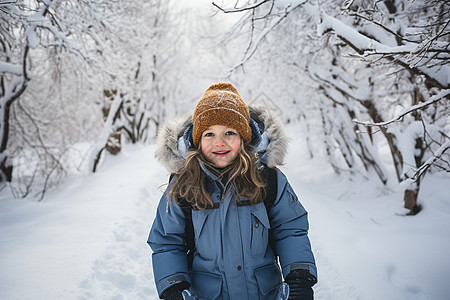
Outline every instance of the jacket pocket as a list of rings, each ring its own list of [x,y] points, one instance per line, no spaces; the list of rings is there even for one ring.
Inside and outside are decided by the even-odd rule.
[[[274,299],[277,292],[278,287],[281,285],[282,279],[280,268],[275,263],[255,269],[254,273],[261,295],[268,299],[270,294],[272,300]]]
[[[221,293],[222,291],[222,276],[220,275],[204,272],[193,271],[191,275],[192,283],[192,287],[194,291],[197,295],[199,300],[209,300],[222,299]]]
[[[194,228],[195,236],[197,240],[201,234],[202,231],[207,218],[209,214],[207,211],[203,210],[204,211],[192,211],[192,220]]]
[[[267,249],[269,241],[269,234],[270,224],[265,207],[263,203],[259,203],[252,208],[250,215],[250,247],[252,255],[264,255]]]

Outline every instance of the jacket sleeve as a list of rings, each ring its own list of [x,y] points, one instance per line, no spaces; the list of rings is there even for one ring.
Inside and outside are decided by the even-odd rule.
[[[271,222],[271,226],[275,243],[275,247],[280,261],[284,278],[292,271],[296,269],[306,269],[317,278],[317,271],[314,256],[312,252],[308,232],[309,226],[307,216],[307,212],[299,201],[296,195],[286,177],[281,171],[277,170],[277,195],[275,201],[272,206],[269,213]]]
[[[191,284],[189,274],[187,257],[185,251],[185,217],[183,212],[179,205],[174,201],[168,201],[168,192],[171,187],[170,184],[160,201],[157,209],[156,216],[149,234],[148,243],[153,250],[152,261],[154,277],[158,293],[160,297],[162,293],[170,287],[181,282],[186,281]]]

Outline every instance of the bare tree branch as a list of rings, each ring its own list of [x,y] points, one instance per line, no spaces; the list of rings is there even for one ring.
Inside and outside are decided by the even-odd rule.
[[[268,34],[276,28],[283,20],[287,18],[289,14],[295,10],[303,5],[307,1],[303,1],[294,6],[287,6],[281,14],[272,15],[275,19],[271,21],[269,25],[265,27],[256,39],[257,40],[253,40],[253,30],[251,31],[252,37],[245,52],[244,56],[241,61],[231,68],[228,72],[227,78],[229,77],[233,71],[239,68],[239,67],[243,67],[245,63],[247,63],[257,50],[261,44]],[[251,20],[253,26],[255,19],[254,15]],[[271,11],[273,7],[271,7],[270,10]],[[267,19],[267,13],[266,16]]]
[[[232,13],[241,12],[249,10],[253,10],[270,1],[274,2],[274,0],[264,0],[260,2],[250,6],[239,8],[225,9],[218,5],[214,2],[212,2],[212,5],[219,9],[221,11],[225,13]]]

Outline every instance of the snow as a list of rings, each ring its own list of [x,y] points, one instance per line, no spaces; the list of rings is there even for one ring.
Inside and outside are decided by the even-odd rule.
[[[125,146],[122,153],[115,157],[108,156],[99,171],[94,174],[72,177],[55,191],[50,191],[41,203],[28,199],[13,199],[7,188],[0,192],[0,299],[157,299],[151,267],[151,250],[145,242],[168,174],[153,158],[155,146]],[[319,283],[314,287],[317,299],[447,299],[450,289],[447,281],[450,276],[450,260],[447,253],[450,246],[450,206],[448,178],[428,175],[424,178],[420,197],[424,210],[415,217],[404,216],[401,187],[395,186],[382,187],[376,178],[365,180],[354,177],[337,177],[325,162],[310,159],[303,141],[295,128],[288,128],[292,139],[287,162],[282,168],[309,213],[310,223],[310,236],[319,271]]]
[[[409,43],[409,44],[398,46],[391,46],[390,43],[384,44],[366,36],[360,33],[354,28],[335,18],[321,11],[321,23],[317,26],[318,36],[323,35],[330,30],[332,30],[339,36],[350,43],[353,47],[357,48],[359,53],[368,55],[373,54],[381,55],[386,54],[395,54],[410,53],[411,55],[422,52],[424,47],[424,44]],[[432,67],[428,66],[422,66],[418,63],[423,59],[420,55],[413,59],[415,60],[407,59],[405,60],[399,57],[396,59],[412,68],[417,67],[422,73],[439,82],[444,87],[448,86],[450,82],[449,67],[440,65]],[[382,30],[379,29],[377,37],[380,40],[385,42],[385,36]],[[314,15],[312,7],[310,6],[305,10],[312,15]],[[440,43],[436,43],[438,51],[442,47]],[[376,34],[378,32],[372,29],[368,33]],[[366,29],[368,27],[362,27]]]
[[[22,73],[22,66],[20,65],[10,63],[6,62],[0,62],[0,74],[9,73],[16,75],[21,75]]]
[[[404,108],[397,115],[397,116],[388,121],[375,123],[367,121],[360,121],[356,119],[353,120],[353,122],[363,125],[368,126],[385,126],[395,122],[399,120],[406,115],[414,111],[415,111],[419,110],[446,98],[450,93],[450,89],[443,89],[445,90],[441,90],[438,94],[434,95],[424,102]]]
[[[150,250],[146,243],[146,238],[154,213],[154,208],[160,196],[158,188],[164,179],[162,169],[153,167],[153,148],[135,148],[117,157],[108,158],[109,165],[94,175],[70,179],[59,191],[50,192],[41,203],[25,199],[12,199],[6,188],[0,195],[0,278],[0,299],[111,299],[124,297],[130,299],[151,298],[154,294],[154,286],[151,273]]]
[[[307,1],[303,0],[276,0],[273,5],[277,8],[282,9],[286,9],[286,8],[298,6],[303,4]]]

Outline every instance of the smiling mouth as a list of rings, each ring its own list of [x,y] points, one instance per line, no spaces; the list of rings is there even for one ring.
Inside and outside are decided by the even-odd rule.
[[[219,156],[224,156],[230,152],[230,150],[226,151],[219,151],[213,152],[214,155]]]

